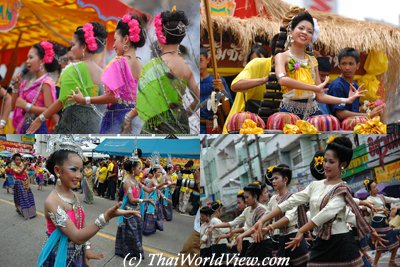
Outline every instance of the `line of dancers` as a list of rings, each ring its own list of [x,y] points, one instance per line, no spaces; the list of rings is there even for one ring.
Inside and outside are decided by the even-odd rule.
[[[342,171],[346,169],[351,161],[353,152],[351,141],[346,137],[337,137],[328,144],[324,152],[318,151],[310,164],[311,173],[316,180],[312,182],[303,190],[296,193],[291,193],[288,188],[292,178],[292,171],[287,165],[282,164],[268,168],[266,179],[266,183],[272,186],[275,192],[267,203],[261,203],[262,191],[261,187],[266,185],[257,181],[250,184],[238,193],[237,201],[241,214],[232,221],[223,223],[220,218],[223,213],[223,205],[219,200],[201,208],[201,228],[200,235],[203,266],[210,266],[210,259],[219,257],[224,253],[228,254],[239,253],[239,257],[252,257],[257,259],[257,264],[261,263],[263,259],[275,256],[289,258],[289,266],[350,266],[377,266],[383,251],[391,251],[389,266],[398,266],[395,261],[400,238],[399,231],[392,228],[387,224],[386,209],[386,203],[400,203],[400,199],[387,197],[379,194],[374,181],[368,179],[365,183],[370,195],[365,201],[353,198],[351,189],[340,177]],[[373,262],[367,253],[368,246],[377,251]],[[364,212],[372,216],[371,222],[367,221]],[[208,262],[203,260],[208,258]]]
[[[99,133],[103,134],[116,133],[187,133],[198,133],[189,127],[189,116],[196,116],[200,93],[193,73],[181,55],[180,44],[185,37],[189,26],[189,21],[185,13],[174,8],[172,11],[164,11],[156,15],[152,21],[157,41],[153,42],[147,27],[147,18],[128,14],[124,15],[115,28],[113,47],[117,55],[104,69],[100,66],[101,54],[106,46],[107,33],[105,28],[100,22],[90,22],[76,28],[71,42],[72,46],[67,49],[48,40],[36,44],[29,50],[26,62],[26,71],[12,79],[12,92],[8,93],[1,87],[2,96],[0,129],[6,128],[8,115],[13,111],[12,124],[16,133]],[[137,49],[147,44],[151,47],[154,55],[150,61],[143,64],[137,54]],[[65,59],[71,59],[70,64],[64,64]]]

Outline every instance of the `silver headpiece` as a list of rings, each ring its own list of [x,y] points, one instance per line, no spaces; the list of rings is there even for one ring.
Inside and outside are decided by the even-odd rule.
[[[161,168],[160,161],[160,153],[158,152],[153,152],[151,156],[151,162],[152,168]]]
[[[60,150],[65,150],[74,152],[78,154],[81,158],[83,161],[83,152],[81,148],[79,143],[75,141],[72,135],[71,135],[52,134],[48,140],[47,145],[47,152],[53,153]]]
[[[173,36],[182,36],[186,35],[186,28],[187,28],[185,24],[181,21],[179,21],[178,25],[174,28],[168,28],[165,26],[163,26],[163,29],[169,34]],[[174,30],[178,30],[179,33],[172,33],[172,31],[176,31]]]
[[[168,154],[167,162],[167,166],[172,166],[173,168],[173,164],[172,159],[170,154]]]
[[[139,161],[138,153],[137,144],[137,136],[134,141],[134,151],[132,155],[132,158],[133,162],[138,161]]]

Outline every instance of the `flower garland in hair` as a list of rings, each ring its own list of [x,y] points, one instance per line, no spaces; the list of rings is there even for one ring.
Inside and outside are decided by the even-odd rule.
[[[156,34],[158,41],[162,44],[166,44],[167,42],[165,35],[163,33],[163,27],[162,22],[161,13],[160,13],[156,15],[154,19],[154,25]]]
[[[140,35],[139,35],[141,31],[139,22],[135,19],[130,16],[132,15],[127,14],[122,17],[122,22],[128,24],[129,30],[129,40],[134,43],[136,43],[140,41]]]
[[[42,41],[40,44],[40,45],[44,50],[44,62],[45,64],[49,64],[53,62],[54,57],[54,53],[53,44],[47,41]]]
[[[328,144],[332,142],[336,139],[337,136],[331,135],[333,136],[330,136],[326,143]]]
[[[94,37],[93,25],[90,23],[86,23],[83,27],[84,37],[86,45],[87,43],[88,50],[92,52],[97,50],[98,48],[98,47],[95,36]]]
[[[317,41],[320,31],[319,25],[318,24],[317,19],[313,18],[314,25],[314,29],[312,39],[312,43],[315,43]]]
[[[324,157],[322,156],[317,156],[319,157],[314,157],[314,166],[316,167],[318,166],[323,165],[324,159]]]

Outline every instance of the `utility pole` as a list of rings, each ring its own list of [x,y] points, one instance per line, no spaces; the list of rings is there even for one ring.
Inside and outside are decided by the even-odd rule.
[[[247,157],[247,161],[249,168],[248,170],[249,174],[250,181],[253,181],[253,172],[252,168],[251,159],[250,153],[248,145],[247,135],[244,135],[244,140],[246,149]]]
[[[262,163],[261,152],[259,142],[259,138],[260,138],[258,134],[256,134],[255,137],[256,147],[257,151],[257,155],[259,163],[260,172],[260,176],[263,177],[263,168]],[[262,178],[261,179],[262,181]]]

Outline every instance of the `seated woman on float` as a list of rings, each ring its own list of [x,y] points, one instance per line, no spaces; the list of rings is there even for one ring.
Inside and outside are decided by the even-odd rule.
[[[275,65],[278,81],[282,88],[283,98],[280,107],[280,111],[293,113],[303,118],[305,114],[309,115],[318,115],[322,114],[319,109],[317,101],[321,103],[332,104],[340,104],[344,105],[352,102],[357,98],[361,96],[364,91],[359,91],[352,89],[349,93],[348,98],[339,98],[330,96],[325,94],[327,90],[325,87],[329,80],[329,76],[321,84],[318,68],[317,60],[312,56],[306,54],[306,49],[311,43],[316,41],[319,31],[317,21],[306,11],[299,13],[300,10],[298,8],[290,10],[290,13],[298,13],[290,21],[288,27],[288,37],[287,44],[289,48],[288,50],[275,56]]]

